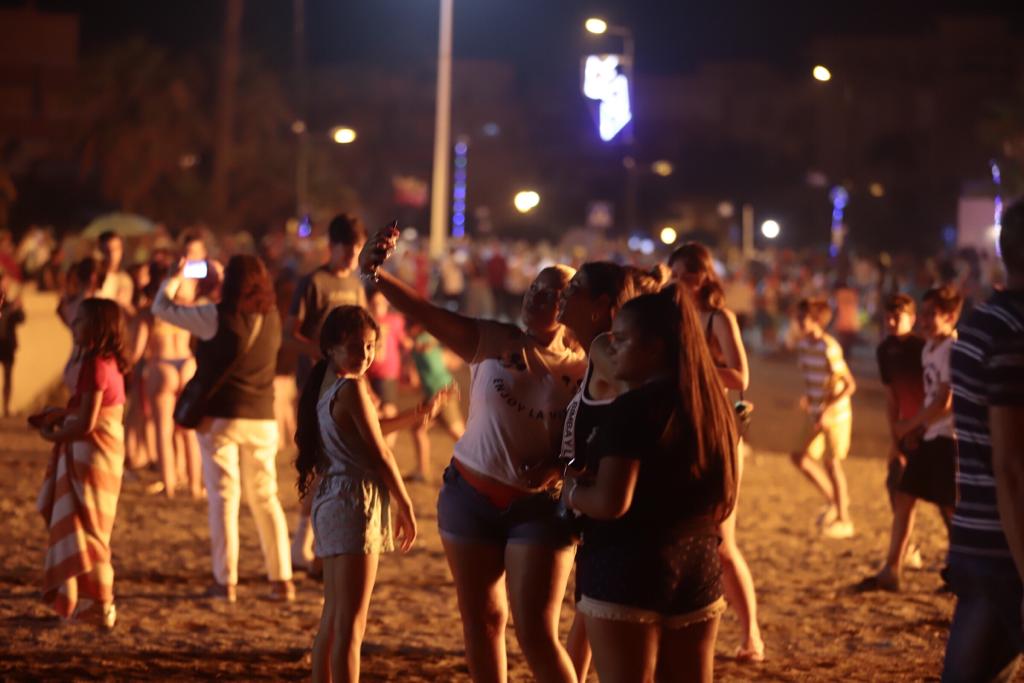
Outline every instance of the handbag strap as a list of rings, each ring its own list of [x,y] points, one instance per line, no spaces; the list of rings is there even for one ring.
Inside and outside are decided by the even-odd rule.
[[[232,361],[225,370],[218,378],[216,382],[211,386],[206,395],[211,396],[215,394],[252,348],[262,328],[264,320],[263,314],[258,314],[244,346],[241,352]]]

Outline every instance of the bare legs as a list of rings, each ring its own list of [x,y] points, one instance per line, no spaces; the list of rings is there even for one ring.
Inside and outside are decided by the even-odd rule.
[[[187,480],[192,497],[199,499],[202,495],[201,458],[195,433],[191,430],[179,430],[173,419],[174,407],[181,390],[194,372],[195,364],[191,359],[180,370],[170,363],[153,361],[146,378],[146,387],[153,411],[156,451],[160,465],[166,495],[173,498],[180,478]],[[179,435],[182,442],[177,443]]]
[[[652,683],[656,680],[672,683],[698,681],[702,683],[710,683],[713,679],[714,649],[720,618],[718,617],[677,629],[662,628],[653,624],[639,624],[631,622],[585,617],[587,632],[593,645],[595,666],[601,683]]]
[[[2,362],[3,386],[3,392],[2,396],[3,404],[3,413],[5,418],[11,415],[10,404],[13,387],[12,384],[12,378],[13,362]]]
[[[835,507],[839,521],[849,521],[849,501],[847,485],[845,474],[839,459],[832,457],[826,457],[823,465],[813,459],[806,453],[791,453],[791,459],[793,463],[818,489],[829,504]]]
[[[312,654],[312,680],[316,683],[324,682],[345,683],[358,680],[360,672],[360,651],[365,633],[369,606],[378,566],[379,554],[363,555],[340,555],[323,559],[324,579],[324,603],[319,630],[315,639]]]
[[[509,598],[515,619],[517,638],[531,668],[535,680],[545,683],[551,681],[575,683],[576,679],[570,659],[558,640],[557,627],[561,604],[572,563],[573,548],[558,548],[537,544],[510,543],[504,548],[496,544],[461,542],[443,539],[446,553],[456,585],[471,678],[477,683],[504,683],[507,679],[507,658],[505,644],[505,631],[509,615]],[[508,592],[506,597],[506,568],[508,575]]]
[[[757,618],[757,603],[754,583],[750,569],[736,543],[736,508],[721,525],[722,542],[719,547],[719,555],[722,566],[722,577],[724,594],[728,603],[736,612],[743,630],[744,640],[738,650],[737,657],[749,661],[758,661],[764,658],[764,646]]]

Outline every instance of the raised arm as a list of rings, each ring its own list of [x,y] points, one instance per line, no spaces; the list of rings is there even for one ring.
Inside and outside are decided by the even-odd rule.
[[[383,271],[380,267],[389,255],[388,241],[395,238],[386,228],[369,240],[358,257],[362,274],[375,274],[377,278],[376,287],[398,311],[419,322],[444,345],[461,357],[465,362],[471,362],[475,357],[479,343],[479,333],[476,320],[447,310],[428,301],[411,288],[397,278]]]
[[[161,285],[151,307],[152,314],[171,324],[181,328],[187,330],[200,339],[205,341],[211,339],[216,335],[218,324],[218,313],[215,304],[189,305],[176,304],[173,299],[184,278],[179,274],[175,274],[164,281]]]

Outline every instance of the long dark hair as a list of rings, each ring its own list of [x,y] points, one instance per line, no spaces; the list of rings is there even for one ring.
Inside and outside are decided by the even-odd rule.
[[[238,313],[249,314],[257,313],[266,314],[273,310],[276,300],[274,289],[267,270],[262,260],[257,256],[246,254],[235,254],[229,261],[225,269],[220,306],[223,311],[230,314]]]
[[[119,305],[111,300],[95,298],[87,298],[80,303],[77,314],[81,319],[84,327],[80,338],[80,351],[83,361],[111,355],[115,360],[119,370],[123,375],[129,367],[126,345],[127,337],[125,318]]]
[[[711,252],[707,247],[699,243],[690,241],[684,244],[676,249],[669,257],[669,267],[673,266],[677,262],[682,261],[684,269],[687,273],[704,276],[703,282],[696,295],[696,302],[699,307],[705,310],[720,309],[724,307],[725,303],[724,291],[720,280],[714,268]]]
[[[590,296],[595,299],[603,295],[607,296],[609,303],[609,323],[626,302],[640,295],[657,292],[664,283],[664,277],[660,270],[645,271],[634,266],[624,266],[608,261],[592,261],[581,264],[579,271],[584,274]]]
[[[379,327],[370,314],[360,306],[347,305],[335,308],[328,314],[321,329],[319,343],[322,357],[314,366],[302,389],[298,404],[295,440],[298,452],[295,462],[298,478],[297,485],[300,497],[305,497],[315,477],[325,471],[327,463],[320,439],[320,427],[317,408],[321,388],[329,366],[327,356],[330,349],[342,344],[355,335],[372,329],[379,337]]]
[[[676,283],[655,294],[642,295],[626,303],[622,310],[644,335],[664,340],[677,386],[678,404],[665,433],[669,444],[679,439],[692,438],[696,444],[696,459],[691,465],[691,474],[706,485],[714,501],[714,514],[719,521],[725,519],[735,505],[737,488],[737,461],[738,437],[735,419],[708,348],[691,293]]]

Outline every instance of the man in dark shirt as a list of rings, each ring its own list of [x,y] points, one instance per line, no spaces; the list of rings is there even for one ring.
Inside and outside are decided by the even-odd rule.
[[[301,279],[295,290],[284,332],[291,337],[290,347],[298,353],[295,375],[297,389],[300,395],[314,363],[321,358],[319,340],[321,327],[329,312],[340,305],[358,305],[365,308],[367,303],[364,289],[356,271],[356,259],[366,240],[366,230],[359,218],[347,214],[339,214],[331,222],[328,228],[330,254],[328,262]],[[303,504],[291,549],[293,566],[308,567],[314,563],[312,529],[309,518],[313,496],[307,496]]]
[[[329,261],[301,279],[294,294],[285,328],[294,342],[290,345],[300,352],[296,381],[300,393],[313,364],[320,358],[319,337],[321,327],[329,312],[340,305],[353,305],[366,306],[365,292],[355,270],[356,258],[366,240],[366,231],[360,219],[347,214],[340,214],[331,221],[328,230],[330,253]]]
[[[885,387],[887,400],[887,415],[892,441],[889,456],[886,484],[891,506],[896,511],[894,495],[906,463],[905,449],[912,445],[896,437],[895,426],[900,421],[910,419],[920,411],[924,398],[922,356],[925,340],[913,332],[916,316],[915,300],[904,294],[895,294],[886,299],[884,324],[887,336],[877,348],[876,355],[881,381]],[[867,581],[865,586],[887,589],[897,589],[897,581],[885,581],[888,576],[897,576],[899,567],[894,568],[887,562],[889,573],[883,572]],[[896,563],[920,567],[921,563],[920,552],[914,545],[909,544],[901,561]]]
[[[1003,216],[999,242],[1007,276],[1008,290],[995,292],[986,302],[977,306],[959,326],[959,338],[952,351],[953,408],[958,449],[957,458],[957,503],[950,530],[949,581],[958,597],[946,651],[942,681],[1011,680],[1021,654],[1021,576],[1010,547],[1021,548],[1018,519],[1002,520],[997,502],[997,484],[1007,486],[1006,461],[1019,468],[1020,450],[1001,460],[1002,468],[994,468],[993,445],[999,443],[1003,433],[1000,408],[1007,400],[997,382],[993,392],[992,371],[993,348],[1004,341],[1024,336],[1024,203],[1020,201],[1008,209]],[[996,419],[999,434],[990,430],[990,405]],[[1013,543],[1008,543],[1007,530],[1015,535]]]

